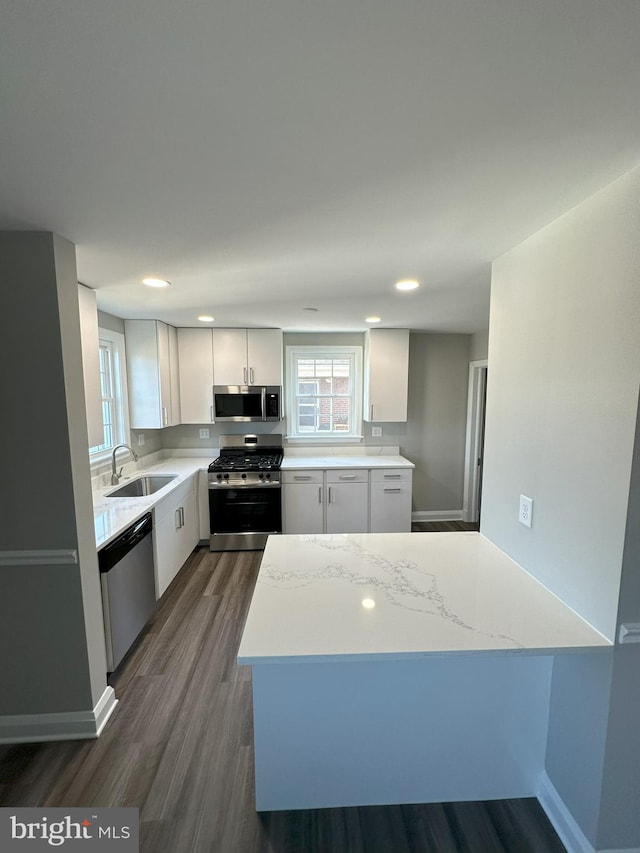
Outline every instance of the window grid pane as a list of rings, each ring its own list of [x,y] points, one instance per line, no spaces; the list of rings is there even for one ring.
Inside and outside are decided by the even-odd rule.
[[[90,453],[94,453],[107,450],[114,446],[114,423],[115,407],[113,375],[113,356],[112,345],[105,343],[101,343],[99,349],[99,363],[102,404],[103,434],[103,442],[99,445],[90,448]]]

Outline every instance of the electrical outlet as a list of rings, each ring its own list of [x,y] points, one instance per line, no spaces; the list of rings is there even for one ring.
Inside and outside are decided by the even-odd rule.
[[[377,426],[373,426],[372,429],[372,437],[381,437],[383,433],[382,427]]]
[[[532,527],[533,499],[523,495],[520,495],[519,513],[519,517],[518,519],[520,523],[530,528]]]
[[[145,435],[141,433],[140,433],[137,440],[138,446],[143,446],[145,443]]]
[[[204,428],[199,430],[199,435],[200,439],[208,439],[209,437],[209,430],[208,428]]]

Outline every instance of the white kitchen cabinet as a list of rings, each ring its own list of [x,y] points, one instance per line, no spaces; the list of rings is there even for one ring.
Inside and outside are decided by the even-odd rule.
[[[370,329],[365,332],[363,420],[370,422],[405,422],[407,418],[409,337],[409,331],[405,329]]]
[[[176,333],[178,346],[180,407],[181,423],[203,424],[213,421],[213,404],[212,389],[214,384],[213,353],[213,333],[211,329],[179,328]]]
[[[196,488],[197,474],[184,484],[173,491],[154,508],[154,548],[156,596],[159,600],[199,541],[199,522],[197,506]]]
[[[343,469],[325,471],[316,469],[283,472],[283,533],[322,533],[367,532],[369,515],[368,504],[368,471]]]
[[[177,330],[173,327],[156,320],[125,320],[125,336],[129,399],[130,424],[133,429],[155,429],[180,424],[180,414]]]
[[[412,474],[411,469],[381,469],[371,471],[370,498],[370,532],[410,532],[411,526]]]
[[[326,533],[355,533],[368,531],[369,513],[368,503],[369,493],[369,473],[367,469],[330,469],[326,471]]]
[[[88,434],[88,446],[92,447],[103,444],[104,436],[99,360],[99,338],[97,312],[96,292],[82,285],[78,284],[78,294],[83,371]]]
[[[324,532],[324,474],[323,470],[282,472],[282,507],[283,529],[284,534],[308,533],[312,534]]]
[[[214,385],[261,385],[282,386],[282,331],[278,329],[213,329],[213,340]]]

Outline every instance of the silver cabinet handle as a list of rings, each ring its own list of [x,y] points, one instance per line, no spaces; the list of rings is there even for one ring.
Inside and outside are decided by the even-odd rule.
[[[339,479],[342,480],[355,480],[357,479],[357,475],[339,475]]]
[[[210,418],[211,422],[214,422],[214,408],[212,404],[210,407]]]
[[[180,529],[181,525],[181,518],[180,509],[178,506],[175,511],[176,523],[175,527],[177,528],[175,529]]]
[[[330,485],[328,488],[328,503],[331,504],[332,502],[332,488]]]
[[[244,367],[243,370],[243,384],[247,385],[248,384],[247,379],[247,367]]]
[[[254,383],[254,369],[252,366],[249,370],[249,382],[252,386]]]
[[[373,420],[373,413],[374,409],[373,404],[370,404],[370,420]]]
[[[168,412],[167,407],[162,406],[162,422],[163,426],[167,426],[168,422]]]
[[[402,475],[400,474],[384,474],[384,479],[400,479]]]
[[[184,508],[182,507],[180,508],[181,514],[181,523],[184,528],[185,522]]]
[[[311,475],[294,475],[293,479],[296,480],[309,480],[311,479]]]
[[[398,493],[402,491],[402,489],[400,488],[384,488],[384,490],[382,490],[386,493],[389,492]]]
[[[320,505],[322,502],[322,486],[319,486],[318,493],[318,501]]]

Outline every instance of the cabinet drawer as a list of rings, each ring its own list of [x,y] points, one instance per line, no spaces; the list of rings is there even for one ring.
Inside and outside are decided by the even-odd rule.
[[[382,483],[407,482],[411,480],[412,476],[412,469],[406,468],[401,469],[373,469],[371,472],[371,479],[372,483]]]
[[[323,470],[319,469],[308,469],[306,470],[287,470],[281,472],[282,484],[292,484],[296,483],[300,484],[307,483],[323,485]]]
[[[364,483],[368,483],[369,479],[369,473],[367,469],[332,469],[327,471],[327,483],[333,484],[355,482]]]

